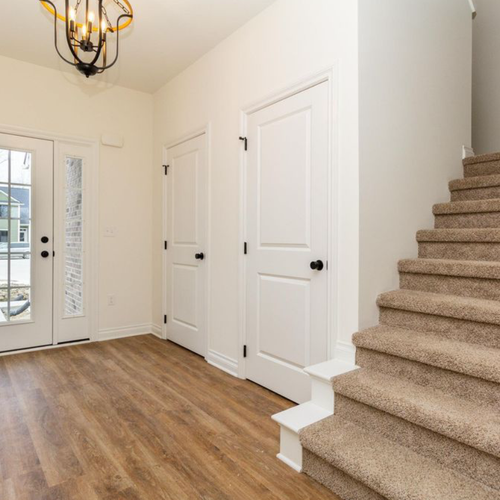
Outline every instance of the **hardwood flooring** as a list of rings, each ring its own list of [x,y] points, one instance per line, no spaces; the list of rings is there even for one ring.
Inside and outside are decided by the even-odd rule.
[[[272,414],[292,406],[290,402],[248,381],[239,380],[209,365],[201,358],[175,345],[152,336],[141,336],[124,339],[0,357],[0,500],[125,500],[187,499],[226,500],[289,500],[293,499],[338,500],[336,496],[304,475],[296,473],[275,458],[279,445],[279,428],[270,418]]]

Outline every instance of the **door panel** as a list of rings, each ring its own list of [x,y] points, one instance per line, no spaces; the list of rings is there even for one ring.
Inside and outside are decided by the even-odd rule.
[[[207,220],[206,194],[207,183],[206,136],[205,134],[168,149],[167,202],[167,318],[167,338],[201,355],[206,355],[206,324],[207,302],[206,293],[206,234]],[[202,253],[203,259],[195,258]]]
[[[247,213],[247,229],[248,253],[246,263],[246,284],[247,377],[297,402],[307,401],[310,397],[310,383],[302,368],[327,360],[328,341],[327,275],[328,231],[328,84],[323,83],[251,114],[248,118]],[[310,269],[311,262],[321,260],[324,266],[322,270]]]
[[[0,134],[0,351],[6,351],[52,344],[53,230],[53,143],[50,141]]]

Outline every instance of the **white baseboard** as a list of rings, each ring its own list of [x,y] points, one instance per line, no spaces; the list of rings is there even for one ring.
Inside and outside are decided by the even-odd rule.
[[[161,339],[163,339],[162,334],[162,328],[161,326],[156,324],[152,324],[151,327],[151,333]]]
[[[235,360],[213,350],[209,350],[207,355],[206,360],[209,364],[218,368],[233,376],[238,377],[238,362]]]
[[[98,339],[100,341],[110,340],[139,335],[149,334],[153,334],[153,325],[149,324],[143,324],[125,327],[112,328],[102,329],[99,330]]]

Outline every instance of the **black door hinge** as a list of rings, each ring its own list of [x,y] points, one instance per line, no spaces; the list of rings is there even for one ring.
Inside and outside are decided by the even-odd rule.
[[[248,252],[247,242],[244,242],[244,254],[246,255]]]
[[[248,141],[247,137],[241,137],[240,135],[239,139],[240,141],[244,141],[244,150],[247,151],[248,149]]]
[[[243,357],[246,358],[247,356],[247,347],[245,344],[243,347]]]
[[[167,315],[164,315],[164,324],[167,324]]]
[[[168,171],[169,165],[163,165],[164,170],[164,174],[167,175],[168,175]]]
[[[164,249],[167,250],[168,245],[167,241],[164,241]]]

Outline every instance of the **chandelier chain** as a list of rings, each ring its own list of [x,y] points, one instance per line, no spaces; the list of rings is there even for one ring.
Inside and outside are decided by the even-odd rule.
[[[108,16],[106,9],[103,4],[102,8],[102,12],[104,15],[108,26],[112,31],[112,24]]]
[[[127,7],[122,4],[119,0],[113,0],[114,2],[125,14],[129,15],[131,14]]]
[[[75,8],[75,16],[78,12],[78,10],[80,5],[82,1],[83,0],[77,0],[77,2]]]

